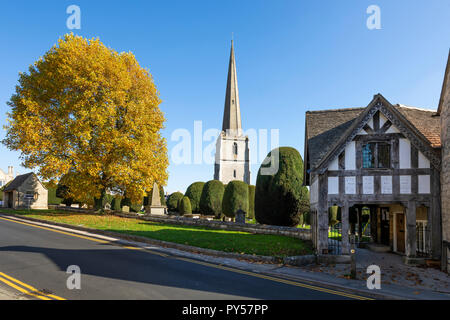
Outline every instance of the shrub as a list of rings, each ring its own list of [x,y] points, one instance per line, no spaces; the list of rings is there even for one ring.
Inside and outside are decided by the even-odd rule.
[[[249,185],[248,188],[249,195],[248,193],[249,207],[247,217],[250,219],[254,219],[255,217],[255,188],[257,188],[253,185]]]
[[[125,207],[123,206],[127,206],[129,207],[131,212],[140,212],[142,207],[142,200],[141,202],[133,203],[131,201],[128,197],[124,197],[121,201],[121,208]]]
[[[248,197],[248,190],[249,190],[248,186],[245,182],[236,180],[228,183],[224,193],[222,204],[222,211],[227,217],[234,218],[237,211],[241,210],[248,213],[248,206],[249,202]]]
[[[110,204],[112,210],[112,202],[114,199],[114,195],[109,194],[105,194],[102,200],[102,205],[103,209],[106,205],[106,204]]]
[[[64,200],[60,201],[67,206],[71,206],[74,202],[74,200],[73,198],[69,196],[69,187],[60,182],[57,186],[55,193],[55,196]]]
[[[218,180],[211,180],[204,185],[200,200],[200,212],[205,215],[213,215],[217,218],[221,218],[222,212],[222,201],[224,193],[224,186],[222,182]]]
[[[332,226],[338,223],[338,212],[340,209],[340,208],[336,206],[331,206],[333,207],[329,207],[328,212],[328,222],[329,226]]]
[[[121,197],[116,195],[113,199],[111,203],[111,209],[115,211],[121,211],[121,202],[122,198]]]
[[[183,215],[187,214],[191,214],[192,212],[190,199],[186,196],[183,196],[180,200],[179,206],[178,206],[180,214]]]
[[[303,224],[306,225],[310,225],[311,223],[310,218],[311,220],[311,216],[310,211],[306,211],[308,212],[304,212],[303,215]]]
[[[172,193],[168,198],[167,203],[168,211],[171,212],[178,212],[178,203],[180,199],[184,196],[181,192],[174,192],[176,193]]]
[[[309,209],[309,197],[307,192],[307,188],[303,186],[303,161],[299,153],[296,149],[288,147],[281,147],[270,152],[263,163],[268,163],[268,165],[262,165],[258,172],[255,194],[255,217],[258,223],[282,226],[295,226],[299,224],[300,220],[299,216]],[[279,169],[274,175],[263,175],[261,172],[263,168],[271,164],[272,153],[275,157],[278,152],[279,158]]]
[[[200,210],[199,205],[202,192],[205,183],[203,182],[193,182],[187,189],[185,194],[190,200],[192,211],[192,212],[196,213],[200,213]]]
[[[58,205],[62,203],[63,199],[56,196],[56,187],[54,187],[46,186],[46,187],[48,191],[48,204],[51,205]],[[2,191],[1,194],[3,193]]]

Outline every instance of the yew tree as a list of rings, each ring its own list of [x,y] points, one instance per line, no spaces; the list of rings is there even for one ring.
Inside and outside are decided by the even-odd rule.
[[[119,53],[107,47],[97,39],[90,40],[68,33],[42,57],[29,67],[29,71],[20,74],[16,91],[8,103],[11,109],[8,115],[7,133],[3,143],[11,150],[19,151],[25,167],[38,170],[39,175],[45,180],[56,182],[65,176],[64,182],[74,200],[99,199],[107,192],[125,193],[133,201],[140,201],[147,190],[151,190],[153,183],[166,185],[168,160],[166,142],[161,133],[165,119],[159,107],[161,101],[152,77],[148,70],[141,67],[132,53]]]

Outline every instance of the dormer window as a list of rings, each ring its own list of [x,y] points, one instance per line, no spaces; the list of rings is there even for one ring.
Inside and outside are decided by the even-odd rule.
[[[363,162],[362,167],[366,169],[369,168],[391,168],[391,151],[390,153],[391,148],[390,144],[386,143],[378,142],[371,142],[363,145],[362,150],[362,160]]]

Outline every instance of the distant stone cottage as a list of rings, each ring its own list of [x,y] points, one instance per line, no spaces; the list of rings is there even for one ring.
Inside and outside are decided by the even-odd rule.
[[[14,209],[26,208],[35,209],[48,209],[48,191],[35,174],[31,172],[23,175],[19,175],[6,186],[3,191],[3,207]]]

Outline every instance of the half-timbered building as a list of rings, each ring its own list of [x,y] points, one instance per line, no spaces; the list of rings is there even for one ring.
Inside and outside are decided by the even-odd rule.
[[[441,159],[440,118],[436,115],[436,111],[391,104],[380,94],[376,94],[367,107],[306,112],[305,141],[305,183],[310,186],[312,239],[318,255],[330,253],[329,226],[329,208],[333,206],[340,207],[341,240],[339,254],[348,254],[350,250],[349,235],[358,231],[361,238],[363,229],[361,225],[363,211],[369,218],[367,234],[370,242],[379,244],[405,256],[406,260],[411,262],[419,257],[430,259],[439,259],[442,247],[440,181]]]

